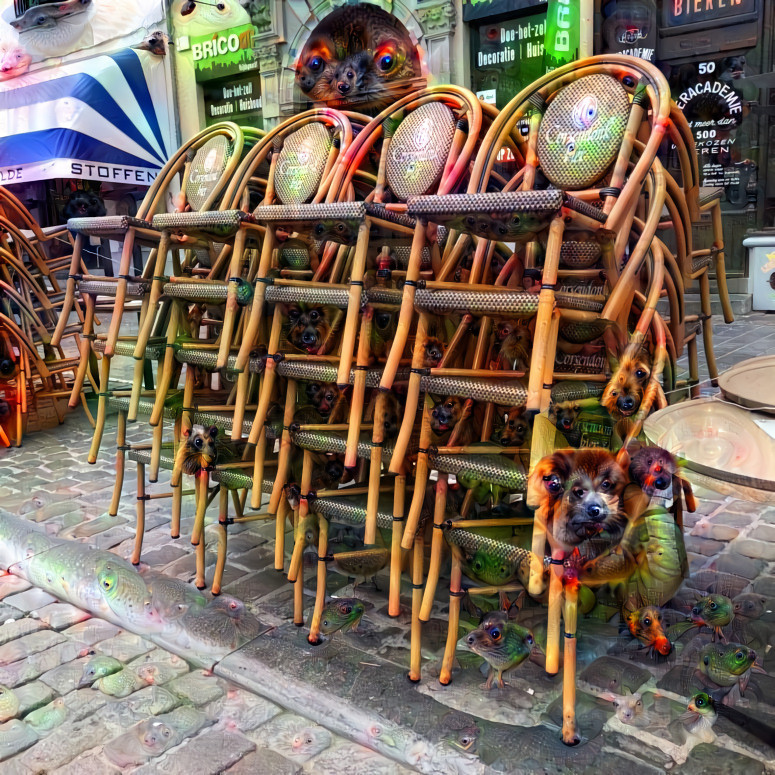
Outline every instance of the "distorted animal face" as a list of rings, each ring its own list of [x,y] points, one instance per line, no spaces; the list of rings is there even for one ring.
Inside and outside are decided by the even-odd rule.
[[[395,438],[398,434],[400,425],[399,406],[397,397],[391,393],[387,393],[377,401],[374,422],[382,427],[383,439],[389,440]]]
[[[346,59],[335,67],[333,75],[333,86],[343,97],[351,94],[355,96],[360,94],[365,90],[374,86],[373,64],[368,52],[362,51]]]
[[[629,469],[632,480],[640,486],[646,495],[650,496],[657,495],[667,495],[666,491],[671,487],[673,477],[678,469],[678,464],[673,455],[663,448],[655,446],[644,446],[632,455]]]
[[[581,409],[579,403],[572,401],[554,403],[550,405],[548,416],[550,421],[562,432],[567,432],[573,429],[580,413]]]
[[[326,341],[331,330],[330,314],[325,307],[312,307],[304,310],[299,306],[294,305],[288,308],[287,313],[290,326],[288,334],[288,340],[295,347],[310,354],[317,353]]]
[[[625,519],[619,508],[620,496],[627,482],[625,472],[610,453],[602,449],[588,448],[587,449],[559,451],[539,461],[531,475],[531,486],[538,489],[539,501],[544,499],[552,508],[549,517],[553,523],[552,534],[559,544],[567,551],[604,531],[613,532],[621,528]]]
[[[441,436],[453,430],[462,416],[463,404],[459,398],[455,396],[451,396],[436,403],[431,410],[431,429],[434,434]]]
[[[511,407],[502,414],[503,426],[496,430],[495,435],[499,444],[506,446],[523,446],[526,442],[530,434],[530,427],[525,415],[525,407]]]
[[[76,190],[71,193],[63,210],[63,214],[66,219],[88,217],[98,217],[106,215],[106,210],[103,202],[101,198],[93,192],[89,191]]]
[[[444,345],[441,340],[435,337],[428,337],[425,342],[424,347],[423,368],[437,368],[443,359],[444,353]]]
[[[190,430],[183,430],[184,438],[178,450],[176,462],[183,472],[190,475],[195,475],[200,471],[216,464],[217,460],[217,452],[216,441],[218,434],[218,429],[215,425],[208,428],[195,424]]]
[[[615,372],[606,386],[601,399],[601,404],[613,415],[623,417],[629,417],[637,412],[643,399],[644,391],[649,381],[651,372],[651,360],[647,352],[641,348],[633,350],[628,347],[619,363]]]
[[[324,418],[328,418],[334,409],[343,398],[342,390],[334,383],[308,383],[306,390],[307,394],[311,402],[318,412]]]
[[[496,341],[500,343],[499,348],[499,359],[506,368],[526,369],[529,363],[532,339],[529,328],[524,322],[516,320],[500,320],[495,329]]]

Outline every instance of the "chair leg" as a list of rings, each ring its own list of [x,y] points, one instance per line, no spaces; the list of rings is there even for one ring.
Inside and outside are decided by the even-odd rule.
[[[327,568],[325,559],[328,551],[328,520],[319,516],[318,521],[319,530],[316,597],[308,640],[312,644],[320,643],[320,627],[325,600]]]
[[[708,274],[704,272],[699,279],[702,316],[701,326],[702,324],[703,345],[710,378],[713,386],[717,387],[718,369],[714,351],[711,312],[710,285]]]
[[[412,575],[412,602],[410,648],[410,668],[408,676],[409,680],[416,684],[421,678],[421,644],[422,622],[420,615],[420,607],[422,600],[422,584],[423,574],[424,544],[422,536],[418,535],[415,540],[413,552]]]
[[[119,411],[117,423],[117,447],[115,468],[116,472],[116,478],[110,507],[108,512],[110,516],[117,516],[124,479],[125,467],[126,435],[126,416],[123,411]]]
[[[110,363],[110,359],[104,354],[100,364],[100,383],[98,401],[98,407],[95,427],[91,447],[87,459],[90,464],[96,463],[100,447],[105,425],[109,387]]]
[[[83,386],[90,363],[91,347],[91,337],[93,333],[95,312],[95,297],[88,294],[84,296],[86,311],[83,328],[83,332],[79,344],[79,362],[68,403],[70,408],[74,408],[79,402],[82,394]]]
[[[419,617],[423,621],[429,621],[440,572],[444,541],[441,528],[446,515],[446,507],[448,488],[448,478],[446,474],[439,473],[435,493],[434,528],[432,538],[430,562]]]
[[[447,639],[439,678],[440,684],[447,685],[451,682],[451,675],[458,638],[460,608],[462,593],[462,568],[459,554],[453,550],[450,580],[450,595]]]
[[[218,536],[217,557],[211,590],[212,596],[218,596],[221,592],[221,588],[227,553],[227,535],[229,500],[229,491],[225,486],[221,485],[220,493],[219,512],[219,522],[217,526]]]
[[[720,203],[718,200],[712,209],[712,216],[714,239],[714,243],[718,249],[716,256],[715,264],[717,285],[725,323],[729,324],[734,322],[734,314],[732,310],[726,278],[722,218]]]
[[[576,639],[578,603],[578,583],[575,579],[564,583],[565,604],[564,609],[564,625],[565,629],[564,646],[563,687],[563,712],[562,735],[563,742],[567,745],[577,745],[580,741],[577,729],[575,714],[576,680]]]
[[[145,482],[145,465],[141,463],[137,463],[137,504],[136,508],[137,516],[135,543],[131,558],[132,565],[138,565],[140,561],[145,527],[145,503],[146,499]]]
[[[152,448],[149,471],[149,482],[154,483],[158,481],[161,456],[162,439],[164,425],[162,420],[158,425],[153,428],[153,433]]]
[[[394,488],[394,497],[392,531],[388,612],[389,616],[397,617],[400,613],[401,562],[402,558],[401,545],[404,517],[406,480],[405,475],[399,475],[395,477]]]
[[[687,349],[689,369],[689,388],[691,398],[699,398],[699,366],[697,338],[695,334],[687,343]]]

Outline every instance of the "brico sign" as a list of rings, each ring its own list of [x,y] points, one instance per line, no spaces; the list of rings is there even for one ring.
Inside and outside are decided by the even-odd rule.
[[[579,3],[575,0],[549,0],[547,12],[547,27],[545,41],[545,55],[546,63],[549,69],[574,60],[578,57],[579,37]]]
[[[202,36],[191,37],[191,50],[197,81],[209,80],[238,74],[258,69],[258,63],[254,55],[253,40],[255,29],[251,23]]]

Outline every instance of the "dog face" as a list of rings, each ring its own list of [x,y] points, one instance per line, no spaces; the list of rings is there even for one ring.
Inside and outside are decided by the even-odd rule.
[[[530,434],[530,427],[525,415],[525,407],[510,407],[503,412],[500,416],[502,423],[494,432],[492,438],[498,443],[505,446],[524,446]]]
[[[455,427],[462,416],[463,408],[463,404],[459,398],[455,396],[450,396],[436,403],[431,411],[431,430],[437,436],[442,436],[452,431]]]
[[[443,359],[444,353],[444,344],[436,337],[428,337],[425,342],[424,347],[423,368],[437,368]]]
[[[63,211],[65,218],[95,217],[104,216],[107,212],[103,203],[99,196],[90,191],[76,190],[71,193]]]
[[[549,420],[562,432],[566,433],[573,429],[581,411],[581,407],[577,402],[571,401],[551,404],[549,409],[548,416]]]
[[[619,509],[620,496],[627,482],[626,474],[610,453],[602,449],[588,448],[587,449],[559,451],[539,461],[530,477],[528,492],[528,504],[547,507],[546,514],[552,524],[550,532],[563,549],[570,551],[584,541],[605,531],[614,532],[623,525],[624,518]]]
[[[395,438],[398,434],[400,425],[399,410],[399,405],[397,397],[391,393],[386,393],[384,396],[378,397],[375,409],[374,424],[382,427],[382,436],[383,440],[387,440]]]
[[[323,418],[327,419],[344,398],[341,389],[334,383],[309,383],[306,388],[306,393],[312,404]]]
[[[498,344],[498,362],[502,368],[510,369],[514,368],[524,370],[529,364],[532,338],[528,327],[524,322],[516,320],[501,320],[495,327],[495,337]]]
[[[640,449],[632,456],[629,469],[632,480],[640,486],[646,495],[651,496],[655,495],[668,496],[668,491],[672,483],[672,478],[678,470],[678,464],[673,455],[666,450],[656,446],[645,446]]]
[[[330,311],[324,306],[316,306],[305,309],[296,305],[288,307],[287,314],[289,322],[288,340],[296,348],[310,354],[322,354],[321,350],[327,341],[332,328]]]
[[[643,397],[644,391],[649,381],[651,372],[651,361],[647,352],[642,349],[632,350],[628,348],[623,355],[615,372],[606,386],[601,399],[601,403],[612,415],[622,417],[629,417],[638,411]]]

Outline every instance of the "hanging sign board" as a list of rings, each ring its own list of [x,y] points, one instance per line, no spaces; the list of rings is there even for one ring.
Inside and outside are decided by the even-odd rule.
[[[258,70],[258,62],[253,51],[253,38],[255,29],[251,23],[241,26],[191,38],[191,49],[197,82],[232,76]]]
[[[205,119],[207,126],[226,120],[255,127],[262,128],[262,101],[260,77],[257,73],[240,79],[229,79],[217,82],[207,82],[202,86],[204,99]]]

